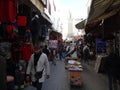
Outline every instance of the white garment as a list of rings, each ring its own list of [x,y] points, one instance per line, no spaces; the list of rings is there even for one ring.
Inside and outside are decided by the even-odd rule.
[[[48,59],[46,54],[42,53],[39,58],[38,63],[37,61],[36,71],[38,72],[43,70],[43,73],[42,78],[39,79],[39,82],[44,82],[46,78],[46,75],[50,75],[50,68]],[[30,58],[30,59],[27,69],[26,74],[31,74],[31,77],[32,81],[36,81],[35,75],[34,62],[34,54],[32,54]],[[44,67],[44,71],[43,69]]]
[[[74,51],[73,55],[72,53],[71,56],[73,58],[77,58],[77,51]]]

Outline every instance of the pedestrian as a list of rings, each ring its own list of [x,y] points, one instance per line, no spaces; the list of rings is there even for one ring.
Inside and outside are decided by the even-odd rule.
[[[63,46],[60,46],[58,51],[59,55],[59,59],[62,60],[62,56],[63,50]]]
[[[49,60],[49,56],[50,52],[47,46],[46,44],[42,51],[43,52],[44,52],[47,56]]]
[[[38,89],[36,90],[41,90],[43,82],[46,80],[44,79],[48,79],[50,75],[50,69],[47,55],[46,54],[42,52],[42,48],[40,44],[41,43],[35,43],[34,48],[34,53],[31,55],[30,60],[28,64],[27,71],[26,70],[27,78],[29,77],[27,76],[31,76],[32,85]]]
[[[85,46],[83,48],[83,58],[85,63],[89,64],[90,55],[89,44],[85,44]]]
[[[23,90],[38,90],[36,88],[32,86],[32,84],[30,76],[26,76],[25,83],[24,81],[25,87]]]
[[[56,50],[54,49],[52,49],[51,54],[51,58],[52,64],[56,65],[55,58],[56,60]]]
[[[104,69],[108,77],[109,86],[109,90],[117,90],[118,86],[117,88],[117,80],[120,80],[120,68],[119,70],[120,66],[120,58],[111,48],[107,48],[107,53],[108,55],[103,58],[104,62]]]

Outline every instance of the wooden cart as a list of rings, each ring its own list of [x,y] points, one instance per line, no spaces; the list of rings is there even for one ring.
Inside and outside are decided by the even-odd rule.
[[[70,83],[71,86],[81,86],[82,84],[82,70],[69,70],[68,72]]]
[[[70,81],[70,85],[73,86],[81,86],[82,84],[82,70],[83,72],[82,66],[80,62],[78,62],[77,58],[66,58],[66,67],[65,67],[68,71],[68,76]],[[71,61],[71,62],[70,63],[70,61]]]

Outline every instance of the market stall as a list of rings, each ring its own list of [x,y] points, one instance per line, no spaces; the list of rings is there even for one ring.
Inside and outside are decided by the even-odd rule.
[[[77,61],[77,58],[66,58],[66,62],[65,60],[66,64],[65,62],[66,66],[65,67],[68,71],[68,76],[70,81],[70,85],[73,86],[81,86],[82,84],[82,71],[83,71],[81,63]]]

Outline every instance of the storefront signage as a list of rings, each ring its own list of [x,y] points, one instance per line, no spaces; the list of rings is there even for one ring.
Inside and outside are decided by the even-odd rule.
[[[106,51],[106,41],[100,40],[96,40],[97,49],[97,53],[101,53],[105,51]]]
[[[49,40],[49,48],[57,48],[58,42],[57,40]]]

